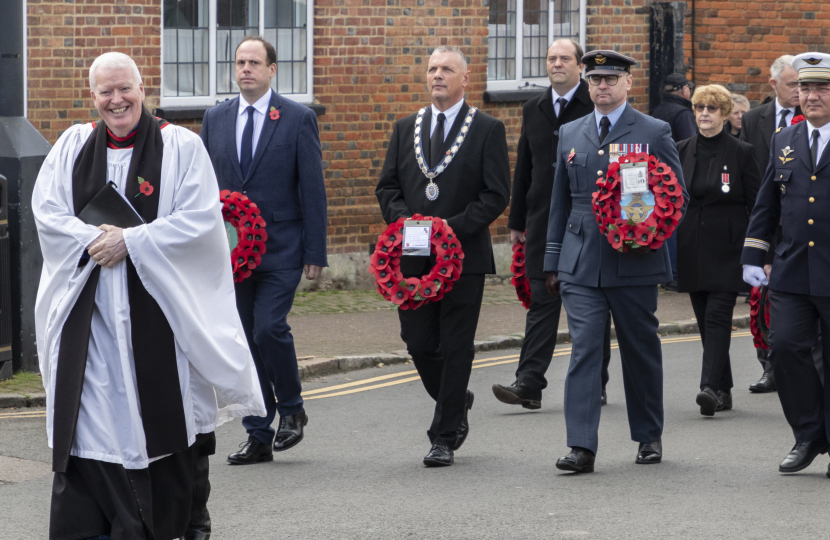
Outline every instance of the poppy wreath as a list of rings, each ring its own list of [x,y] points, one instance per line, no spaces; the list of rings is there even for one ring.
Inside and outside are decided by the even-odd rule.
[[[750,330],[753,338],[753,342],[756,349],[769,350],[769,346],[767,340],[768,329],[765,335],[765,329],[769,328],[770,316],[769,301],[767,291],[760,287],[752,287],[750,297]]]
[[[511,282],[516,289],[517,295],[522,304],[525,309],[529,309],[531,302],[531,292],[529,279],[527,278],[525,268],[525,242],[518,242],[513,245],[513,251],[512,262],[510,268],[513,275]]]
[[[606,176],[597,180],[598,190],[593,193],[592,205],[596,221],[602,233],[616,251],[625,252],[632,248],[644,246],[657,250],[672,235],[682,216],[681,210],[684,200],[681,188],[674,173],[669,166],[646,153],[635,153],[631,152],[620,158],[618,163],[610,163]],[[632,219],[622,220],[620,202],[621,198],[619,164],[648,162],[648,185],[655,198],[655,209],[644,222],[636,223]]]
[[[420,277],[404,278],[400,270],[400,258],[402,254],[403,226],[407,218],[401,218],[389,225],[385,231],[380,235],[374,251],[370,258],[370,271],[375,277],[378,292],[387,300],[399,306],[401,310],[416,309],[426,303],[438,301],[453,288],[453,284],[461,275],[464,256],[460,243],[453,231],[441,218],[415,214],[409,219],[421,221],[432,221],[431,252],[436,255],[436,263],[427,275]]]
[[[223,205],[222,210],[223,219],[236,229],[238,241],[231,254],[234,282],[240,282],[250,276],[253,269],[261,264],[261,257],[266,251],[265,243],[267,239],[266,224],[257,205],[246,196],[237,192],[222,190],[220,194],[220,199]]]
[[[806,120],[805,116],[803,115],[795,115],[791,122],[791,125],[795,125],[801,122]]]

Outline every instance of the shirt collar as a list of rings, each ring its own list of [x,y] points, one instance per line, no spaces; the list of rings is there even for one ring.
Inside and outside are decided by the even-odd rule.
[[[776,116],[777,121],[780,121],[780,117],[781,111],[785,109],[779,102],[777,96],[774,101],[775,102],[775,106]],[[790,108],[788,109],[787,109],[790,113],[794,113],[794,108]],[[793,118],[789,118],[790,122]]]
[[[268,106],[270,102],[273,90],[269,88],[269,91],[265,93],[262,97],[252,104],[256,111],[264,115],[267,111]],[[239,99],[239,106],[238,115],[247,114],[246,110],[249,104],[240,92]]]
[[[808,140],[811,145],[812,141],[812,133],[814,129],[819,129],[819,135],[820,143],[824,143],[830,139],[830,122],[821,127],[817,128],[808,121],[806,121],[807,127],[808,129],[807,134]]]
[[[461,108],[464,102],[463,96],[462,99],[457,103],[442,113],[445,115],[445,121],[454,120]],[[433,117],[437,119],[437,115],[441,113],[435,106],[433,103],[431,107]]]
[[[575,86],[564,95],[560,96],[551,86],[552,97],[554,104],[559,98],[564,98],[568,102],[570,102],[579,86],[579,82]]]
[[[600,122],[603,116],[607,116],[611,124],[609,127],[609,132],[616,124],[619,119],[623,113],[628,102],[624,101],[619,107],[610,113],[606,115],[604,115],[596,109],[594,110],[597,129],[600,130]]]

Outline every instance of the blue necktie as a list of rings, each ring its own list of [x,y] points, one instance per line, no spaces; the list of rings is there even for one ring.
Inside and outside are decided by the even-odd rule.
[[[247,178],[248,171],[252,162],[253,146],[254,114],[255,108],[252,106],[248,106],[246,110],[248,114],[248,119],[242,134],[240,165],[243,179]]]

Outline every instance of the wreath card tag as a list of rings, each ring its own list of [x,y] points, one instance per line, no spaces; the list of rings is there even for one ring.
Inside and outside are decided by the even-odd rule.
[[[402,256],[429,256],[431,252],[432,221],[410,220],[404,221],[404,232]]]
[[[621,189],[621,195],[625,196],[630,195],[647,193],[649,191],[648,180],[648,164],[644,162],[634,163],[625,163],[620,165],[620,175],[622,176]]]

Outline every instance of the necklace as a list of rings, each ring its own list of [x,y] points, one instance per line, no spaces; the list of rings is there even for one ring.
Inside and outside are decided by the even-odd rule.
[[[415,121],[414,140],[414,144],[416,159],[422,172],[430,181],[426,188],[426,196],[428,200],[433,201],[437,199],[439,194],[438,186],[432,180],[442,173],[451,162],[461,147],[468,133],[475,115],[478,109],[475,107],[470,107],[458,135],[455,139],[452,146],[440,162],[433,169],[429,169],[423,153],[423,149],[421,143],[421,134],[423,123],[423,117],[428,108],[423,108],[419,110]]]

